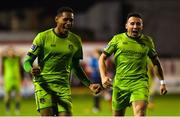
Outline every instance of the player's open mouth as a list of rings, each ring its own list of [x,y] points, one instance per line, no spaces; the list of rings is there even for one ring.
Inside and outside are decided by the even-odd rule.
[[[64,27],[64,30],[70,30],[72,28],[70,27]]]
[[[64,25],[63,28],[65,30],[70,30],[72,28],[70,26]]]
[[[135,30],[131,32],[134,33],[138,34],[139,32]]]

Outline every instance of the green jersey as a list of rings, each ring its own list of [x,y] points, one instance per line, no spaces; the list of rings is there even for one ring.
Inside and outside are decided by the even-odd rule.
[[[68,35],[66,38],[58,36],[54,31],[54,29],[50,29],[48,30],[47,30],[38,34],[35,38],[33,42],[33,44],[30,50],[29,49],[29,54],[32,54],[38,57],[38,64],[40,67],[41,73],[39,78],[35,79],[36,80],[40,82],[56,82],[65,84],[69,84],[69,80],[72,62],[72,59],[82,59],[83,56],[82,51],[82,46],[80,37],[75,34],[71,32],[70,31]]]
[[[21,68],[20,57],[18,56],[11,57],[5,56],[2,58],[3,70],[3,75],[4,79],[5,89],[6,90],[8,91],[13,89],[13,87],[16,88],[18,88],[18,91],[21,83]]]
[[[114,57],[116,66],[116,74],[122,78],[129,79],[134,78],[138,78],[142,76],[147,75],[147,57],[149,56],[150,58],[156,56],[157,53],[156,53],[152,39],[148,36],[142,34],[140,38],[136,39],[135,39],[128,37],[126,33],[120,33],[122,34],[115,35],[112,39],[108,44],[108,45],[104,50],[105,53],[110,56],[110,55],[114,53]]]

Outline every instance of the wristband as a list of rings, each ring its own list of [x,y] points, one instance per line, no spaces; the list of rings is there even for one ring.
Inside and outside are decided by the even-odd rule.
[[[160,80],[160,83],[161,85],[166,84],[165,80]]]

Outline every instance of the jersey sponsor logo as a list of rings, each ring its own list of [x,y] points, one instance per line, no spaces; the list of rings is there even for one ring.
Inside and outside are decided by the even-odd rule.
[[[137,57],[144,56],[145,56],[145,53],[143,52],[139,52],[131,50],[126,50],[122,51],[123,56],[124,55]]]
[[[40,98],[40,103],[44,104],[45,103],[45,99],[44,98]]]
[[[56,47],[56,44],[51,44],[51,47]]]
[[[31,50],[34,51],[37,49],[37,45],[32,44],[34,45],[31,46]]]
[[[141,45],[144,49],[145,45],[144,42],[143,44],[142,42]]]
[[[73,45],[71,43],[69,46],[70,51],[71,50],[73,49]]]
[[[127,45],[129,43],[127,42],[123,42],[123,44]]]

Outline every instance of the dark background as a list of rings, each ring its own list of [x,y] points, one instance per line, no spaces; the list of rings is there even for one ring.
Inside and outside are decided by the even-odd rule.
[[[175,58],[179,58],[180,56],[179,36],[180,32],[179,28],[180,26],[180,0],[2,0],[0,6],[0,40],[7,40],[6,37],[10,40],[20,40],[27,39],[32,40],[32,38],[37,32],[42,31],[55,26],[54,19],[55,14],[56,16],[56,11],[59,7],[64,6],[68,6],[73,8],[76,13],[75,18],[75,23],[73,31],[77,33],[82,37],[84,41],[109,41],[113,35],[124,31],[124,24],[126,20],[126,17],[129,12],[139,12],[143,15],[144,21],[144,33],[149,35],[153,37],[158,51],[161,57]],[[10,37],[10,35],[14,35],[15,31],[15,36]],[[28,33],[26,36],[24,32]]]

